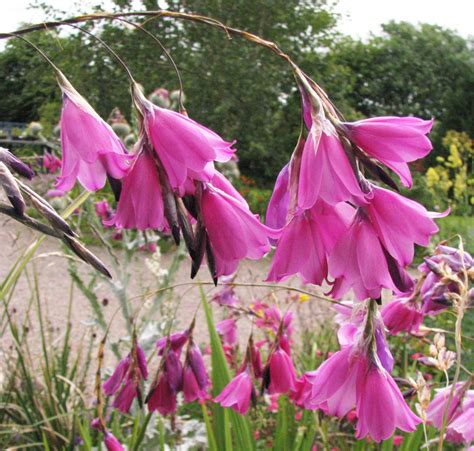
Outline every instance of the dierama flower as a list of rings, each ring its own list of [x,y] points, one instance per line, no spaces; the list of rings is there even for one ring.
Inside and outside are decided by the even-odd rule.
[[[165,232],[169,232],[169,226],[165,218],[162,191],[157,168],[149,149],[140,147],[128,175],[124,178],[120,198],[117,207],[116,213],[112,219],[106,222],[107,225],[114,225],[121,228],[129,229],[133,228],[138,230],[155,229]]]
[[[357,204],[365,203],[364,196],[348,159],[334,127],[329,121],[320,115],[313,118],[313,123],[303,149],[299,176],[298,197],[298,206],[303,209],[310,209],[319,198],[330,204],[335,204],[349,200]]]
[[[244,258],[259,259],[270,250],[269,236],[277,237],[278,233],[260,223],[247,207],[240,202],[223,191],[208,184],[202,192],[201,207],[202,218],[215,259],[216,269],[216,277],[233,274],[236,270],[240,260]]]
[[[229,276],[223,276],[218,280],[222,284],[222,288],[218,292],[213,295],[212,300],[222,306],[228,306],[232,307],[237,305],[239,303],[239,299],[236,295],[234,286],[230,283],[235,279],[235,275],[231,275]]]
[[[103,200],[95,203],[94,208],[95,206],[95,212],[98,217],[103,221],[110,219],[111,215],[112,215],[112,211],[109,204],[107,200]]]
[[[282,228],[286,225],[290,199],[290,192],[288,188],[289,180],[289,163],[283,167],[278,176],[267,208],[265,224],[274,229],[278,229]]]
[[[412,262],[414,257],[414,244],[428,246],[432,235],[436,234],[439,230],[432,218],[437,218],[445,216],[450,212],[440,213],[430,213],[420,204],[391,191],[372,185],[373,196],[366,208],[369,217],[384,247],[400,265],[404,267]]]
[[[430,403],[427,410],[427,420],[437,428],[440,429],[443,422],[443,417],[446,411],[446,423],[448,424],[462,412],[464,398],[472,398],[474,401],[474,391],[469,391],[470,381],[457,384],[447,412],[446,409],[447,405],[450,400],[450,397],[452,386],[447,386],[449,387],[437,391],[433,399]]]
[[[368,155],[376,159],[398,174],[404,186],[411,187],[412,181],[408,163],[426,156],[432,149],[431,142],[425,135],[431,131],[433,120],[426,121],[415,117],[393,117],[387,116],[361,120],[353,123],[343,123],[349,138]]]
[[[369,434],[377,443],[391,436],[397,427],[407,432],[412,432],[421,420],[413,414],[405,402],[403,396],[389,373],[393,364],[393,360],[388,354],[383,337],[378,334],[381,329],[381,323],[374,301],[370,301],[365,320],[353,342],[343,347],[322,364],[315,372],[306,374],[306,378],[312,386],[311,395],[305,399],[306,407],[311,409],[320,408],[332,415],[343,417],[355,407],[357,416],[357,438],[360,439]]]
[[[123,144],[109,125],[99,116],[85,99],[78,93],[64,76],[58,72],[58,81],[63,94],[63,104],[60,121],[61,133],[62,161],[61,173],[56,184],[56,188],[66,192],[74,186],[76,179],[89,191],[96,191],[104,186],[108,175],[115,179],[120,179],[126,176],[131,158],[128,154]]]
[[[448,426],[446,436],[447,440],[457,443],[463,442],[468,446],[474,439],[474,430],[473,426],[474,422],[474,393],[472,396],[464,400],[462,411]]]
[[[112,406],[125,413],[129,411],[134,398],[137,397],[141,403],[141,389],[140,385],[142,380],[146,380],[148,377],[146,358],[143,351],[135,340],[131,352],[123,359],[119,363],[112,375],[104,382],[103,387],[104,393],[109,396],[116,395],[112,404]]]
[[[158,349],[158,355],[162,356],[166,346],[169,339],[170,349],[172,350],[178,355],[180,355],[182,349],[189,339],[190,331],[191,330],[187,329],[186,330],[172,334],[168,337],[163,337],[157,340],[156,345]]]
[[[188,177],[204,181],[209,181],[208,174],[203,173],[207,165],[215,161],[224,162],[229,161],[235,151],[232,147],[233,143],[225,141],[215,133],[185,115],[155,105],[143,97],[139,88],[134,86],[134,98],[143,114],[145,127],[152,144],[165,170],[172,188],[181,191]],[[214,174],[213,168],[209,173]]]
[[[386,252],[372,223],[366,214],[359,209],[347,231],[335,246],[328,259],[330,275],[335,278],[331,293],[335,298],[339,298],[352,287],[358,300],[370,298],[379,298],[383,287],[400,293],[407,291],[413,286],[413,282],[403,268]]]
[[[381,313],[385,325],[391,335],[396,335],[403,331],[411,333],[415,333],[418,332],[419,327],[423,321],[424,316],[417,304],[414,300],[409,297],[407,298],[401,297],[393,300],[384,306]]]
[[[337,242],[345,232],[354,210],[347,205],[341,204],[335,208],[320,199],[310,210],[301,210],[295,214],[283,230],[282,234],[276,245],[276,249],[268,276],[266,281],[281,281],[294,274],[298,274],[304,282],[319,285],[327,278],[328,272],[327,258]]]
[[[149,412],[153,412],[157,410],[163,416],[167,415],[176,411],[176,392],[171,386],[165,374],[162,374],[158,381],[157,385],[148,396],[147,401]]]
[[[188,348],[186,357],[189,365],[193,372],[199,387],[201,390],[205,390],[209,385],[209,378],[207,372],[201,352],[196,344],[192,343]]]
[[[249,409],[251,400],[255,398],[255,391],[253,385],[249,367],[247,367],[233,378],[220,394],[215,398],[215,402],[219,403],[223,407],[229,407],[240,414],[245,415]]]
[[[269,394],[284,394],[295,390],[297,380],[295,370],[290,356],[283,348],[278,338],[278,343],[273,351],[272,350],[265,367],[263,371],[263,381],[262,388],[267,388]]]

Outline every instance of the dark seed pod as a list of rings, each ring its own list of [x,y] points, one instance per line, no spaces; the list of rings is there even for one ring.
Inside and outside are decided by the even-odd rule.
[[[17,182],[6,165],[0,162],[0,184],[4,188],[5,193],[16,212],[19,216],[23,216],[25,211],[26,206],[24,200]]]

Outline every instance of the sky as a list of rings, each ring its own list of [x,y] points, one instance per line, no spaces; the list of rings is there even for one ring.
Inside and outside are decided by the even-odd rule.
[[[391,20],[404,20],[415,24],[421,22],[436,24],[453,30],[465,37],[474,34],[474,0],[339,0],[335,10],[343,16],[339,28],[343,33],[362,38],[368,37],[370,33],[379,34],[381,30],[380,25]],[[40,22],[45,19],[44,14],[37,10],[28,10],[28,6],[33,0],[0,0],[0,32],[12,31],[19,27],[21,22]],[[85,11],[98,2],[91,0],[43,0],[44,2],[67,12],[71,15],[78,12],[77,4],[81,4],[81,11]]]

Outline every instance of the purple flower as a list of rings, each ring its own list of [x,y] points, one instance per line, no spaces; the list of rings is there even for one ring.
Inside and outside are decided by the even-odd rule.
[[[189,365],[193,372],[199,387],[201,390],[205,390],[209,385],[209,379],[202,355],[197,345],[194,344],[190,345],[187,351],[187,360]]]
[[[132,403],[135,397],[141,398],[141,381],[148,379],[148,374],[146,358],[142,350],[135,342],[129,355],[120,361],[112,375],[104,382],[103,387],[104,393],[109,396],[116,395],[112,404],[112,406],[125,413],[129,412]]]
[[[6,148],[0,147],[0,163],[4,163],[9,169],[31,180],[33,178],[34,174],[33,170],[26,164],[19,159]]]

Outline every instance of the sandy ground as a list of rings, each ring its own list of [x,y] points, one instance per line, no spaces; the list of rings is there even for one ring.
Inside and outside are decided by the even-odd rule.
[[[51,327],[52,339],[58,339],[66,328],[68,305],[72,289],[72,336],[75,350],[83,346],[83,340],[95,334],[100,337],[102,333],[95,327],[91,326],[91,321],[94,317],[89,301],[77,287],[73,286],[68,271],[68,260],[62,256],[62,244],[48,237],[43,243],[19,280],[9,303],[9,310],[18,321],[22,322],[28,315],[29,308],[31,321],[29,335],[34,351],[38,356],[41,350],[39,344],[39,326],[32,297],[35,272],[40,295],[41,307]],[[0,280],[3,280],[18,257],[36,238],[37,234],[11,220],[2,218],[0,220]],[[140,296],[156,289],[156,277],[147,266],[145,260],[150,257],[150,253],[136,252],[134,262],[123,269],[130,274],[130,281],[126,295],[132,300],[134,308],[140,307],[146,299]],[[183,286],[173,290],[170,303],[176,309],[177,329],[188,326],[201,299],[197,287]],[[260,283],[265,278],[270,262],[269,257],[260,261],[245,261],[241,263],[236,281],[246,283]],[[317,326],[318,322],[327,318],[328,306],[321,301],[313,300],[297,307],[301,310],[296,320]],[[105,305],[100,306],[108,323],[120,304],[112,287],[104,281],[99,280],[96,292],[101,302]],[[285,290],[278,291],[275,296],[268,300],[269,288],[239,287],[236,291],[242,303],[247,304],[266,296],[267,301],[283,303],[288,294]],[[119,312],[112,323],[109,339],[113,342],[127,335],[125,324],[122,316]],[[198,310],[195,336],[198,342],[207,342],[207,331],[202,308]],[[171,284],[180,284],[189,282],[190,263],[185,257]],[[79,274],[87,283],[94,271],[86,264],[78,263]],[[92,248],[93,252],[101,258],[109,268],[113,268],[110,257],[103,248]],[[239,320],[239,330],[241,339],[245,342],[250,329],[249,322]],[[162,255],[160,262],[162,268],[167,268],[172,261],[173,253]],[[206,267],[202,267],[196,281],[210,282]],[[303,286],[295,277],[284,283],[297,287]],[[0,347],[11,347],[11,341],[5,335]],[[222,316],[223,310],[215,305],[214,309],[216,320]],[[204,290],[210,296],[218,290],[207,285]],[[113,269],[114,283],[119,284],[121,280]],[[152,320],[160,321],[160,316],[158,312]],[[119,253],[118,260],[123,260]]]

